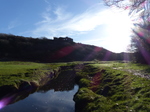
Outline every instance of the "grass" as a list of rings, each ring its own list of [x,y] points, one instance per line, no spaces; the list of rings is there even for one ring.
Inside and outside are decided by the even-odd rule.
[[[139,71],[146,73],[150,73],[150,66],[148,65],[141,64],[137,63],[133,63],[129,62],[130,63],[125,63],[117,61],[110,61],[109,62],[105,62],[93,63],[89,64],[96,67],[98,67],[109,68],[123,70],[131,70],[138,71],[141,72]]]
[[[149,66],[139,64],[125,63],[111,62],[105,63],[95,63],[97,64],[92,63],[88,65],[86,65],[83,69],[79,71],[79,69],[77,72],[77,76],[80,76],[79,82],[79,86],[80,88],[78,92],[75,96],[74,99],[77,104],[76,103],[77,108],[81,108],[80,112],[85,112],[83,111],[90,112],[108,112],[106,111],[113,112],[131,112],[129,111],[136,112],[146,112],[150,111],[150,93],[149,89],[150,81],[147,79],[143,78],[133,75],[128,72],[122,70],[127,69],[129,69],[141,71],[149,73],[148,72]],[[82,105],[82,101],[87,101],[87,103],[83,105]],[[88,100],[89,98],[93,98],[93,100]],[[115,68],[120,68],[118,69],[113,69]]]
[[[1,77],[3,75],[8,75],[21,73],[25,73],[30,69],[37,69],[45,67],[45,66],[46,65],[37,63],[23,62],[0,62],[0,73]]]
[[[45,64],[41,63],[25,62],[11,61],[9,62],[0,62],[0,86],[7,85],[15,85],[21,82],[22,81],[29,81],[27,82],[33,81],[37,81],[39,80],[47,74],[51,72],[53,72],[53,70],[57,70],[60,66],[63,66],[67,64],[65,63],[59,63]]]

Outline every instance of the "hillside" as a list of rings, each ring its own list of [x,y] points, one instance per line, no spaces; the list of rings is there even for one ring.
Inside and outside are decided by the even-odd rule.
[[[114,53],[105,49],[104,48],[91,45],[87,45],[78,43],[75,43],[72,38],[66,37],[58,37],[60,38],[54,37],[54,39],[48,39],[44,37],[42,38],[36,38],[17,36],[9,34],[0,34],[0,60],[3,61],[11,60],[16,61],[25,61],[44,62],[48,62],[46,63],[55,62],[60,62],[79,61],[90,61],[95,59],[104,61],[117,60],[123,60],[123,54],[120,54]]]

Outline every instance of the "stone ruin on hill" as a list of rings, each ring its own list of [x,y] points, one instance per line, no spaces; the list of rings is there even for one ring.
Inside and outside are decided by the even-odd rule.
[[[68,37],[54,37],[53,41],[54,39],[54,41],[63,42],[61,41],[69,42],[73,42],[73,39]]]

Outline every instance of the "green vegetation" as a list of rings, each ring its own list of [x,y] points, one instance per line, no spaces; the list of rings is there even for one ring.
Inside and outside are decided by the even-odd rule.
[[[149,79],[143,78],[139,76],[134,75],[131,73],[124,70],[132,70],[130,69],[137,71],[137,70],[144,73],[149,73],[148,68],[149,70],[149,66],[144,65],[140,64],[125,63],[111,62],[106,63],[108,62],[103,63],[103,62],[99,64],[89,64],[84,66],[83,69],[77,70],[77,76],[78,80],[76,80],[78,83],[80,88],[78,92],[74,97],[74,101],[76,102],[76,108],[78,112],[109,112],[131,112],[129,111],[136,112],[146,112],[150,111],[150,96],[149,87],[150,83]]]
[[[33,82],[37,82],[39,81],[47,75],[51,73],[51,72],[53,73],[54,71],[58,71],[59,67],[67,64],[65,63],[60,63],[44,64],[40,63],[26,62],[10,61],[12,62],[0,62],[0,86],[7,85],[12,85],[18,87],[18,86],[22,81]]]
[[[150,66],[143,64],[137,63],[133,63],[131,62],[125,63],[121,61],[110,61],[108,62],[104,61],[106,62],[101,62],[98,64],[92,63],[94,64],[91,63],[90,65],[97,67],[109,68],[121,70],[130,70],[141,71],[146,73],[150,73]]]
[[[80,88],[80,89],[76,95],[74,99],[74,100],[76,103],[76,111],[79,112],[108,112],[111,106],[112,101],[111,103],[110,99],[108,102],[107,98],[101,95],[99,95],[95,93],[91,90],[87,88]]]

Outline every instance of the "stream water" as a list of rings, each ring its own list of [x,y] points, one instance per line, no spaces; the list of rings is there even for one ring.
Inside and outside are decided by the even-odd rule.
[[[75,85],[75,81],[74,80],[75,74],[72,73],[72,71],[66,71],[58,76],[56,79],[52,80],[45,85],[41,87],[33,89],[32,88],[28,88],[24,90],[22,90],[12,94],[5,95],[5,97],[1,98],[0,101],[0,112],[75,112],[75,103],[73,100],[73,98],[75,94],[78,90],[78,85]]]
[[[75,104],[73,100],[73,97],[76,92],[77,92],[78,88],[78,87],[76,84],[73,89],[74,90],[64,91],[58,91],[50,90],[46,92],[36,92],[28,96],[28,97],[13,104],[11,104],[1,109],[0,112],[74,112],[75,110]]]

